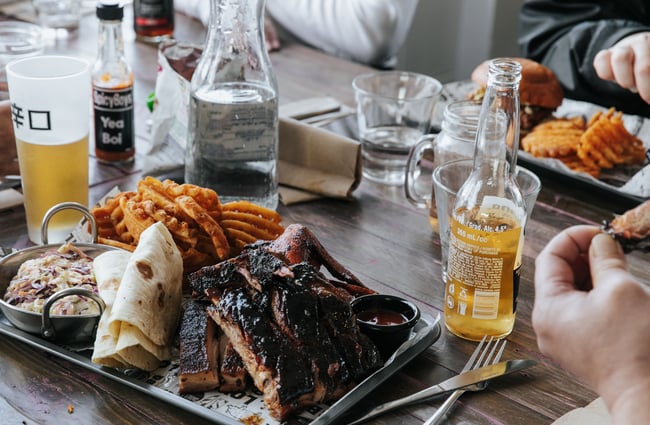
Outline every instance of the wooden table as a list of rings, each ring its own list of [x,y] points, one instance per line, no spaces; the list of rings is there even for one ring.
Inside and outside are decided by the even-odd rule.
[[[301,223],[311,228],[326,248],[369,286],[379,292],[404,296],[414,301],[426,313],[436,316],[443,306],[439,240],[429,227],[426,212],[409,206],[399,188],[383,187],[364,181],[349,201],[327,199],[279,208],[285,224]],[[458,401],[448,424],[549,424],[570,410],[586,405],[597,397],[594,393],[538,352],[530,318],[533,300],[534,258],[551,237],[569,225],[584,223],[596,224],[622,210],[626,205],[542,175],[544,185],[527,229],[517,321],[503,358],[532,358],[540,363],[533,368],[495,381],[483,392],[466,394]],[[0,422],[8,424],[33,423],[70,424],[200,424],[205,420],[135,390],[6,336],[0,337]],[[352,78],[368,68],[330,57],[302,46],[291,45],[270,56],[278,78],[282,103],[314,96],[330,95],[350,105],[354,104],[351,88]],[[438,382],[460,371],[476,344],[456,338],[443,329],[442,336],[428,349],[368,396],[361,404],[367,406],[402,396]],[[147,137],[144,123],[148,113],[142,105],[154,86],[156,75],[156,47],[132,41],[133,35],[125,24],[128,59],[135,69],[139,137]],[[130,167],[102,166],[91,157],[91,203],[116,184],[123,190],[133,190],[139,177],[140,158]],[[23,208],[0,212],[0,245],[19,248],[28,245]],[[371,422],[377,424],[421,424],[443,400],[435,400],[390,413]],[[96,25],[92,16],[83,21],[79,37],[52,49],[93,58],[95,50]],[[182,40],[202,39],[203,29],[197,22],[178,15],[176,37]],[[630,269],[643,280],[650,281],[648,257],[629,255]],[[15,163],[3,156],[0,166],[0,175],[18,172]]]

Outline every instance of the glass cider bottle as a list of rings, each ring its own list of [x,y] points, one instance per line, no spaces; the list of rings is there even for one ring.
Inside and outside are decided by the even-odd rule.
[[[485,335],[500,337],[508,335],[514,326],[523,241],[523,231],[526,219],[524,199],[514,177],[519,137],[519,84],[521,77],[521,66],[518,62],[506,59],[496,59],[490,62],[487,87],[480,113],[474,155],[473,170],[467,180],[458,192],[451,221],[450,241],[445,294],[445,323],[450,332],[465,339],[480,340]]]
[[[97,5],[96,13],[99,20],[98,55],[92,71],[92,85],[95,134],[95,152],[97,159],[101,162],[129,162],[133,160],[135,153],[135,141],[133,91],[133,71],[125,59],[121,26],[123,17],[123,7],[115,3],[101,3]]]
[[[134,28],[137,39],[146,42],[158,42],[172,37],[174,29],[174,5],[173,0],[134,0],[133,6]]]
[[[277,85],[264,42],[263,32],[264,0],[211,0],[211,18],[204,50],[192,79],[188,137],[185,160],[185,182],[215,189],[223,202],[245,200],[273,209],[277,207],[278,195],[277,155],[278,151],[278,102]]]

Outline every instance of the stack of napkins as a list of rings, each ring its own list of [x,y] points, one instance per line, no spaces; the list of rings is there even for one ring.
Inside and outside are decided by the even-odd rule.
[[[304,124],[299,121],[291,119],[281,119],[279,131],[279,167],[280,195],[282,203],[286,205],[324,197],[348,198],[361,182],[361,151],[359,142],[310,125]]]

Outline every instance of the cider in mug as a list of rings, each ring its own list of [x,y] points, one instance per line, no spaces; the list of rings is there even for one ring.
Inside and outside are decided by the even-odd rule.
[[[34,243],[41,244],[41,222],[46,212],[55,205],[64,202],[75,202],[88,206],[89,171],[88,163],[91,96],[90,69],[88,62],[78,58],[62,56],[38,56],[12,62],[6,66],[13,124],[20,170],[29,238]],[[62,242],[82,217],[77,211],[63,211],[53,216],[48,227],[48,243]]]
[[[34,143],[16,139],[21,175],[30,177],[23,178],[22,186],[25,202],[30,241],[40,241],[40,227],[42,219],[49,208],[61,202],[77,202],[84,205],[88,205],[88,136],[79,140],[53,145]],[[60,241],[64,239],[80,220],[80,213],[70,210],[66,210],[58,213],[52,218],[49,224],[48,240]]]

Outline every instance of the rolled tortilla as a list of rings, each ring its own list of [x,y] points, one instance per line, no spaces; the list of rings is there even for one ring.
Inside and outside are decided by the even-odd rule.
[[[93,352],[91,359],[94,363],[116,368],[125,367],[130,366],[116,353],[117,337],[120,335],[114,335],[110,333],[108,323],[110,314],[115,297],[131,254],[130,252],[118,250],[104,252],[94,259],[93,263],[95,276],[99,295],[104,301],[106,306],[98,324]]]
[[[168,360],[171,355],[171,346],[181,312],[182,290],[182,259],[169,231],[162,223],[154,223],[142,233],[138,245],[128,261],[108,315],[107,326],[114,343],[114,354],[110,355],[110,350],[101,351],[102,358],[112,358],[100,364],[123,362],[130,366],[150,371],[156,369],[162,360]],[[95,356],[98,362],[102,361],[99,356]]]

